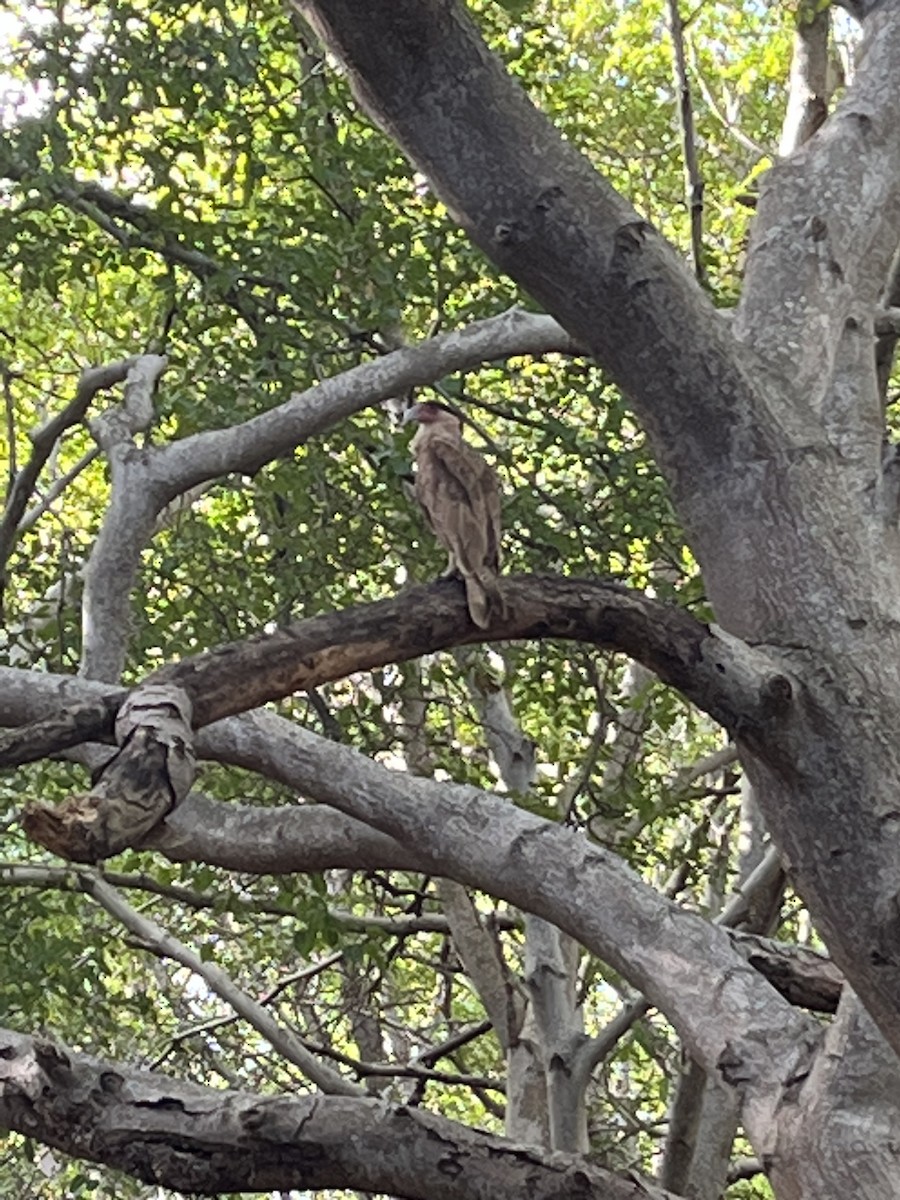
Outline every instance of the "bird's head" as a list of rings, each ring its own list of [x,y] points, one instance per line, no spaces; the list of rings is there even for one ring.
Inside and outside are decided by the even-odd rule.
[[[459,428],[460,424],[459,418],[448,408],[440,404],[432,402],[421,402],[413,405],[405,410],[402,420],[403,425],[414,422],[427,426],[441,426]]]

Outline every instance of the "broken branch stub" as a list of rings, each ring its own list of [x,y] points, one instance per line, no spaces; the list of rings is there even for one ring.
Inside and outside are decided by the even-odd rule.
[[[25,807],[22,824],[29,837],[69,861],[92,863],[111,856],[138,842],[186,796],[194,779],[195,761],[191,723],[191,702],[185,691],[177,686],[153,684],[138,688],[123,704],[114,727],[119,750],[105,765],[90,792],[71,796],[56,806],[38,800]]]

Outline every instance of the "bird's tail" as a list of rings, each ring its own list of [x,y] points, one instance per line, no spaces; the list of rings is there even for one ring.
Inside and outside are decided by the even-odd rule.
[[[474,624],[482,629],[488,628],[494,621],[502,620],[505,615],[505,606],[497,584],[497,577],[491,572],[485,571],[478,574],[465,573],[464,578],[469,613]]]

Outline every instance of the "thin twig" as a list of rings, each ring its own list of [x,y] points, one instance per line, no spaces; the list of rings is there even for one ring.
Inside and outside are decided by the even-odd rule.
[[[38,478],[58,441],[64,432],[82,419],[97,392],[124,381],[136,360],[128,358],[99,367],[90,368],[82,372],[74,398],[57,414],[31,435],[33,450],[30,459],[17,474],[10,488],[0,526],[0,592],[6,583],[6,569],[22,519]]]
[[[241,989],[221,967],[211,961],[205,961],[146,915],[140,914],[95,871],[83,871],[78,875],[82,886],[89,895],[152,952],[181,964],[203,979],[209,988],[255,1029],[283,1058],[297,1066],[310,1081],[328,1094],[355,1096],[363,1094],[359,1087],[322,1063],[293,1031],[282,1025],[258,1002]]]
[[[722,109],[705,80],[695,53],[688,45],[691,56],[691,71],[697,82],[701,96],[709,110],[716,119],[737,142],[756,157],[753,165],[769,157],[771,153],[766,147],[751,137]]]
[[[356,914],[339,908],[328,908],[327,919],[349,932],[366,933],[380,933],[393,938],[409,937],[419,933],[449,933],[449,924],[445,916],[437,913],[393,917],[371,914]],[[0,887],[39,888],[71,892],[82,891],[79,877],[92,869],[74,863],[64,867],[0,862]],[[178,884],[161,883],[148,874],[104,871],[102,876],[110,885],[127,890],[136,890],[184,905],[198,911],[213,909],[222,904],[222,894],[200,892]],[[297,910],[285,904],[271,901],[231,896],[228,902],[236,914],[256,915],[261,914],[283,918],[296,918]],[[500,929],[513,929],[521,927],[521,919],[505,914],[493,914],[492,921]],[[20,814],[14,814],[0,822],[0,831],[17,823]]]
[[[15,411],[12,393],[12,384],[13,374],[5,362],[0,369],[2,374],[5,410],[5,416],[8,450],[8,489],[12,489],[17,473]]]
[[[226,1015],[195,1023],[171,1036],[167,1044],[148,1065],[148,1069],[158,1069],[178,1045],[190,1039],[237,1023],[241,1019],[238,1013],[233,1013]],[[277,983],[260,997],[259,1003],[264,1006],[271,1004],[286,988],[301,982],[306,982],[329,969],[342,959],[343,951],[337,951],[318,961],[279,979]]]
[[[673,61],[675,85],[678,95],[678,108],[684,168],[686,203],[690,216],[691,238],[691,254],[695,275],[701,286],[707,286],[707,277],[703,257],[702,237],[704,184],[700,171],[695,138],[692,101],[685,56],[683,26],[678,6],[678,0],[668,0],[670,30],[673,47]]]
[[[20,523],[17,532],[21,534],[29,529],[49,510],[52,505],[67,488],[100,454],[100,448],[95,446],[88,451],[63,475],[55,481],[47,490],[40,501],[27,510]]]

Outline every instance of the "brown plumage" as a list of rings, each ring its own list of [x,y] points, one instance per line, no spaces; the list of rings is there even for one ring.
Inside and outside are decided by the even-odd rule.
[[[420,424],[412,442],[416,463],[416,496],[436,537],[449,553],[448,574],[459,574],[464,581],[471,620],[480,628],[487,628],[493,618],[502,617],[503,607],[497,586],[500,537],[500,490],[496,474],[479,452],[462,439],[460,420],[451,412],[438,404],[424,403],[412,406],[404,416],[404,423],[413,419]]]

